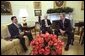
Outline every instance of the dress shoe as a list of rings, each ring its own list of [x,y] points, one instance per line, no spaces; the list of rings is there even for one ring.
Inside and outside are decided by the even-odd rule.
[[[66,46],[65,49],[65,51],[68,51],[69,50],[69,46]]]

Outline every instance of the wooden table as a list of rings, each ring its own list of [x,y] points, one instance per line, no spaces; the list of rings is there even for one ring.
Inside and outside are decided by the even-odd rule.
[[[26,27],[28,26],[23,26],[22,28],[24,32],[27,31],[33,32],[31,31],[36,28],[34,27],[36,26]],[[36,32],[35,33],[36,35]]]
[[[25,26],[27,27],[23,26],[22,28],[23,30],[30,31],[35,28],[35,26],[29,27]]]
[[[80,23],[75,23],[75,27],[78,27],[78,31],[77,31],[79,36],[80,32],[80,28],[84,26],[84,22],[78,22]]]

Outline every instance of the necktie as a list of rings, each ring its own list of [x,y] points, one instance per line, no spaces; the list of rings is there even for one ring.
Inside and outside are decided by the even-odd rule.
[[[17,27],[19,31],[20,34],[21,32],[21,30],[19,25],[17,24],[15,24]]]

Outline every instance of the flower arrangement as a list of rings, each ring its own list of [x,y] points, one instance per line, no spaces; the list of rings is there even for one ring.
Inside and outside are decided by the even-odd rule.
[[[61,55],[62,53],[62,48],[64,44],[64,42],[59,39],[56,35],[47,33],[45,34],[38,34],[35,39],[31,41],[30,45],[31,45],[33,49],[32,50],[31,55]]]

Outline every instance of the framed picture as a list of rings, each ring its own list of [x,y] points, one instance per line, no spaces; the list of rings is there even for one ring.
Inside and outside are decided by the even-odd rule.
[[[12,11],[10,2],[6,1],[1,1],[1,14],[4,15],[12,15]]]
[[[40,10],[34,10],[35,16],[41,16],[42,14],[41,15],[42,11]]]
[[[65,7],[66,1],[54,1],[54,8],[58,8]]]
[[[34,2],[34,9],[41,9],[41,2]]]
[[[84,1],[82,1],[81,4],[81,10],[84,10]]]

